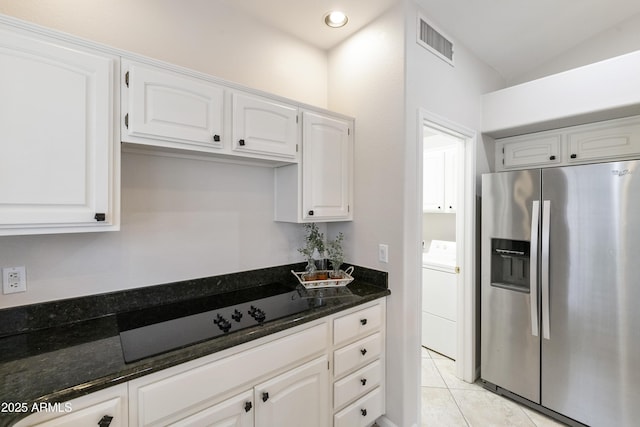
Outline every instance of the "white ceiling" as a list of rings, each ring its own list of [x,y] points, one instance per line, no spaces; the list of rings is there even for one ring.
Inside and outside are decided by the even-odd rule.
[[[460,42],[506,78],[510,79],[542,64],[578,44],[640,12],[640,0],[417,0],[422,6],[429,20],[449,36]],[[228,4],[245,12],[270,25],[280,29],[322,49],[331,48],[379,16],[398,0],[229,0]],[[334,8],[342,9],[349,17],[349,24],[341,29],[330,29],[323,24],[323,14]]]
[[[228,4],[249,14],[268,24],[324,50],[328,49],[336,45],[372,21],[400,0],[226,0]],[[350,18],[346,26],[338,29],[326,26],[324,22],[324,15],[331,10],[341,10]]]

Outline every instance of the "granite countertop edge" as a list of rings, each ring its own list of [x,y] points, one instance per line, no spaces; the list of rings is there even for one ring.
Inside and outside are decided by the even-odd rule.
[[[298,326],[390,295],[390,290],[362,281],[356,280],[347,287],[357,288],[357,298],[352,297],[327,299],[327,304],[304,312],[289,316],[223,336],[158,355],[149,357],[133,363],[123,363],[119,337],[116,330],[103,339],[105,347],[111,350],[111,356],[98,357],[99,361],[106,358],[115,360],[105,360],[105,364],[114,363],[112,372],[99,374],[94,378],[76,384],[63,386],[50,392],[25,392],[23,396],[6,396],[7,390],[0,390],[0,402],[26,403],[29,408],[42,402],[54,403],[67,401],[156,372],[187,362]],[[14,413],[0,413],[0,426],[9,426],[32,413]],[[115,328],[116,316],[112,315],[99,320],[106,323],[112,322]],[[0,363],[0,373],[4,367],[8,363]],[[20,359],[10,363],[19,363]],[[35,361],[26,363],[37,363],[37,357]]]

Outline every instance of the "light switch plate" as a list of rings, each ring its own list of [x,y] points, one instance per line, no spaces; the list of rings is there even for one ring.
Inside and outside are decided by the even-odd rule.
[[[388,251],[389,249],[387,244],[379,244],[379,261],[381,262],[388,263]]]

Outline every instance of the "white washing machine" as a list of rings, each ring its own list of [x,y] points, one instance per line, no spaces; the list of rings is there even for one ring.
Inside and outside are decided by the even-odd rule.
[[[457,284],[456,263],[456,242],[433,240],[427,252],[423,253],[422,306],[422,345],[452,359],[456,359],[457,335],[456,329],[457,315]]]

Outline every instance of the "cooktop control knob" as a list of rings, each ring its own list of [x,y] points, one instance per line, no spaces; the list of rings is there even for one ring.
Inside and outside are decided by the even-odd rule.
[[[252,305],[251,306],[249,312],[248,312],[251,317],[255,319],[258,323],[261,323],[265,321],[266,317],[265,312],[262,310]]]
[[[231,327],[231,323],[229,321],[219,314],[218,313],[216,319],[214,319],[214,324],[218,324],[217,325],[225,334],[229,331]]]
[[[243,316],[243,315],[239,310],[235,309],[233,315],[232,313],[231,318],[237,322],[240,322]]]

